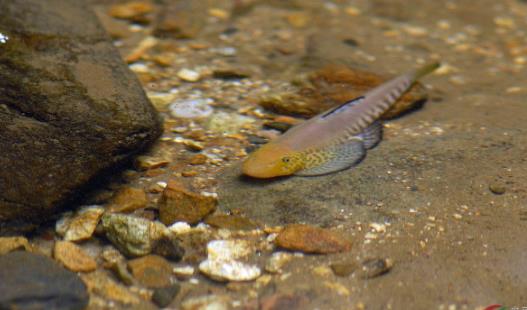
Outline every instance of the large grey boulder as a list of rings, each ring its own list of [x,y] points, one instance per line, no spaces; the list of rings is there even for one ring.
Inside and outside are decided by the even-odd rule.
[[[136,78],[127,68],[91,10],[83,1],[0,0],[0,32],[9,39],[0,45],[0,236],[16,229],[26,229],[46,219],[78,195],[83,188],[103,172],[140,150],[156,139],[161,133],[160,121],[155,110],[149,102]]]

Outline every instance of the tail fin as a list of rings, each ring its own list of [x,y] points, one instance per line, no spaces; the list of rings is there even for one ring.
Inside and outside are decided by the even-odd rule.
[[[421,68],[414,71],[413,76],[413,80],[415,81],[439,68],[441,64],[439,62],[435,62],[426,65]]]

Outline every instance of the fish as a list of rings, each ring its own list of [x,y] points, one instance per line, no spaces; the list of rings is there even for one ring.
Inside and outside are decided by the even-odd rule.
[[[379,117],[391,107],[417,80],[438,68],[440,64],[436,62],[424,66],[419,69],[411,71],[392,79],[370,90],[363,95],[321,113],[293,127],[280,136],[274,139],[249,155],[242,165],[242,173],[253,178],[270,178],[293,175],[304,176],[315,176],[324,175],[347,169],[359,163],[366,155],[367,150],[374,148],[382,139],[383,127]]]

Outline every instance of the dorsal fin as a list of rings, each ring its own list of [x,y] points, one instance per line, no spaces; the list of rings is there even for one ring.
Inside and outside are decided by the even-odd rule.
[[[362,101],[365,97],[363,96],[361,96],[346,102],[330,110],[321,116],[321,118],[325,118],[333,114],[339,113],[340,112],[344,110],[348,107],[354,106],[355,105]]]
[[[367,153],[362,140],[358,139],[354,139],[344,144],[334,146],[325,151],[332,153],[330,159],[322,163],[321,165],[299,171],[295,173],[295,175],[304,176],[314,176],[327,174],[346,169],[356,164],[362,160]]]

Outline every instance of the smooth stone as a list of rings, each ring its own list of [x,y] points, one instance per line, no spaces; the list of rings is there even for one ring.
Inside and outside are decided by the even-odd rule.
[[[26,252],[16,251],[0,256],[0,309],[49,309],[80,310],[85,308],[88,304],[89,297],[85,285],[81,279],[74,273],[65,269],[51,259],[45,256]]]
[[[107,238],[113,243],[120,252],[127,256],[131,257],[142,256],[151,253],[155,241],[162,238],[169,231],[164,225],[158,222],[151,221],[147,219],[123,214],[107,214],[102,217],[102,226]]]
[[[150,103],[136,77],[129,70],[88,4],[82,1],[48,0],[5,1],[0,12],[0,29],[9,39],[1,46],[0,59],[0,148],[2,152],[0,178],[0,235],[34,228],[77,197],[90,185],[93,180],[146,147],[161,134],[161,124],[157,112]]]
[[[280,247],[285,249],[307,253],[312,253],[323,254],[343,252],[351,250],[351,243],[332,231],[312,226],[300,224],[292,224],[285,227],[283,231],[279,233],[276,239],[276,244]]]
[[[110,203],[109,210],[111,212],[122,212],[126,213],[131,212],[135,210],[145,208],[148,202],[146,194],[144,189],[127,187],[120,190],[112,200]]]
[[[167,287],[158,288],[154,289],[154,292],[152,296],[152,301],[157,305],[160,307],[166,307],[172,302],[179,292],[181,287],[179,284],[175,284]]]
[[[27,238],[18,236],[16,237],[0,237],[0,255],[3,255],[13,251],[21,249],[28,250],[31,248]]]
[[[128,261],[128,266],[135,279],[141,284],[150,288],[157,288],[166,287],[171,284],[172,267],[170,263],[160,256],[154,255],[150,255]]]
[[[393,265],[393,261],[389,259],[377,258],[372,258],[364,261],[359,271],[360,277],[365,279],[369,279],[377,277],[383,275],[387,273],[392,269]]]
[[[67,241],[59,241],[55,243],[53,255],[56,260],[62,264],[68,269],[75,272],[88,272],[93,271],[97,268],[97,264],[95,260],[86,253],[78,246],[71,242]]]
[[[166,225],[170,225],[176,222],[182,221],[191,224],[196,224],[209,214],[213,212],[216,208],[217,201],[215,198],[208,196],[204,196],[187,188],[182,184],[172,179],[168,184],[163,193],[159,203],[160,220]]]

